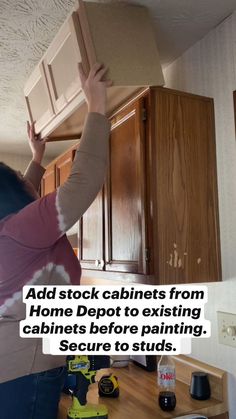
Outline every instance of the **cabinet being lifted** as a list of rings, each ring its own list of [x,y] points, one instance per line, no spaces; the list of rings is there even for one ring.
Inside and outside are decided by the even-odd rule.
[[[50,140],[70,138],[77,138],[81,130],[86,112],[86,107],[78,70],[78,63],[81,62],[86,74],[95,62],[100,62],[108,67],[107,78],[112,80],[113,86],[108,89],[108,113],[110,113],[135,92],[144,86],[163,85],[164,81],[151,20],[145,7],[120,3],[103,3],[85,2],[79,0],[73,12],[63,25],[29,79],[25,86],[24,92],[31,122],[36,121],[35,128],[36,133],[40,132],[43,137],[48,136]]]

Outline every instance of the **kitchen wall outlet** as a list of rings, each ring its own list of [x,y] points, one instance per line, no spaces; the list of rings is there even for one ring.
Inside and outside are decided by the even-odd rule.
[[[218,331],[219,343],[231,346],[236,347],[236,314],[223,312],[217,312],[218,318]]]

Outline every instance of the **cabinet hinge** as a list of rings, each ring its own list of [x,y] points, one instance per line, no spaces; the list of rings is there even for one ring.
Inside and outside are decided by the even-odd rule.
[[[146,108],[142,108],[142,121],[146,121],[147,119],[147,112]]]
[[[145,260],[146,262],[150,261],[150,249],[149,248],[145,248]]]

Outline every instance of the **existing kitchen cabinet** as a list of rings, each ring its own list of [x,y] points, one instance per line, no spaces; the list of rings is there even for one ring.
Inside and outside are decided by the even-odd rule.
[[[113,272],[123,272],[143,275],[143,279],[153,283],[183,283],[216,281],[221,279],[221,267],[215,139],[214,128],[214,108],[212,99],[161,88],[151,88],[113,116],[110,142],[110,162],[104,197],[104,216],[104,235],[102,263],[98,266],[99,270],[109,271],[110,279]],[[89,245],[96,236],[87,224],[86,237],[88,238],[86,252],[90,251]],[[93,216],[97,220],[98,215],[90,211],[90,224],[93,225]],[[85,266],[82,259],[82,267],[96,270],[95,265]],[[141,280],[134,275],[134,280]],[[83,255],[83,239],[81,243]]]
[[[81,265],[84,269],[92,269],[103,270],[105,265],[104,258],[104,190],[102,189],[99,193],[94,201],[83,216],[80,221],[79,236],[79,257]]]
[[[63,185],[69,176],[76,151],[77,145],[72,147],[67,151],[56,159],[49,165],[47,167],[41,182],[41,196],[47,195],[48,193],[52,192],[61,185]],[[78,223],[75,223],[67,233],[67,236],[72,246],[77,254],[78,242],[77,238],[78,232]]]
[[[148,272],[148,264],[146,242],[145,184],[146,180],[145,171],[145,136],[144,129],[145,125],[144,116],[144,105],[142,97],[113,118],[110,141],[110,161],[105,199],[106,210],[105,215],[105,269],[108,271],[130,272],[144,274]]]
[[[216,281],[221,279],[221,265],[215,140],[214,125],[214,107],[212,99],[163,88],[153,87],[145,90],[113,114],[111,118],[110,153],[108,172],[104,187],[95,200],[80,220],[79,247],[79,255],[85,276],[113,279],[119,279],[135,282],[158,284],[191,283]],[[71,153],[54,163],[60,178],[67,178],[71,165]]]
[[[150,196],[153,201],[153,231],[154,271],[158,276],[158,283],[179,283],[217,281],[221,279],[221,268],[217,181],[216,154],[214,122],[214,105],[212,99],[160,88],[151,90],[148,112],[150,116],[150,143],[152,148],[149,165],[152,169],[149,178],[149,184]]]
[[[67,152],[57,159],[55,164],[56,176],[56,183],[57,187],[63,184],[67,179],[70,173],[72,164],[74,157],[75,153],[75,149],[73,148]]]
[[[51,162],[47,167],[42,179],[41,184],[41,196],[43,196],[51,192],[52,192],[66,181],[70,173],[77,146],[77,145],[72,147],[66,152]]]
[[[48,165],[42,179],[41,184],[41,196],[47,195],[48,194],[52,192],[56,189],[56,169],[55,164],[53,161],[52,163]]]
[[[112,117],[112,124],[110,140],[110,159],[107,180],[105,186],[105,192],[101,191],[94,202],[81,219],[80,232],[80,259],[82,267],[86,269],[93,269],[144,274],[148,272],[148,263],[146,243],[145,184],[145,150],[144,135],[143,100],[142,98]]]

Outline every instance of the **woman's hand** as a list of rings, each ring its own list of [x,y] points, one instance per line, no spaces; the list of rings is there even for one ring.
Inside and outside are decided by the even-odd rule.
[[[112,81],[108,80],[104,82],[103,78],[106,73],[108,69],[101,64],[98,63],[94,64],[89,73],[88,77],[85,76],[81,63],[79,63],[79,70],[81,81],[82,88],[83,88],[88,105],[88,112],[95,112],[100,113],[104,115],[106,114],[106,105],[107,99],[106,88],[112,85]]]
[[[29,143],[32,153],[33,157],[33,161],[34,161],[39,164],[41,164],[44,155],[45,149],[45,144],[47,139],[41,139],[40,134],[35,134],[34,126],[34,122],[31,126],[28,120],[27,122],[27,128]]]

